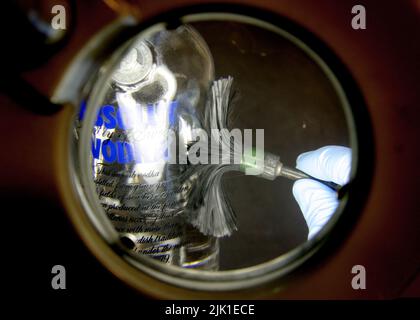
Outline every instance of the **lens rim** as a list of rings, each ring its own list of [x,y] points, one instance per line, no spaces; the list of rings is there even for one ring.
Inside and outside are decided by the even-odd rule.
[[[164,27],[166,23],[173,24],[174,19],[185,24],[200,20],[232,19],[231,21],[250,23],[273,31],[288,39],[307,53],[326,73],[342,100],[349,130],[350,142],[353,152],[353,158],[351,174],[351,182],[336,212],[331,220],[315,237],[287,253],[264,263],[246,268],[214,272],[184,269],[162,264],[149,258],[133,254],[122,249],[118,235],[107,218],[99,202],[95,201],[94,186],[88,173],[90,168],[86,155],[73,149],[70,153],[71,175],[75,190],[86,213],[97,231],[110,246],[115,249],[117,256],[132,265],[136,270],[166,283],[184,288],[209,291],[225,291],[249,288],[282,278],[310,261],[312,266],[321,261],[339,247],[354,225],[367,197],[370,187],[374,157],[373,139],[369,115],[360,90],[347,68],[328,47],[311,33],[289,20],[277,14],[254,8],[236,5],[200,5],[174,10],[136,27],[126,34],[147,33],[149,28]],[[90,135],[85,135],[89,131],[87,124],[94,121],[93,112],[90,116],[86,114],[81,136],[80,150],[89,150]],[[80,181],[75,164],[78,160],[86,165],[81,167]],[[91,194],[86,197],[82,185],[88,186]],[[98,210],[103,212],[102,216],[97,214]],[[90,101],[91,107],[96,103]],[[111,59],[109,63],[116,63]]]

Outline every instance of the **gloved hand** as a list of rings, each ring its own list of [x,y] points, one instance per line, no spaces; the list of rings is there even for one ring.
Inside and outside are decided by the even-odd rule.
[[[328,187],[314,180],[308,179],[302,179],[295,182],[293,186],[293,194],[301,209],[309,229],[308,239],[312,238],[328,221],[337,208],[338,204],[337,194]],[[296,163],[297,168],[316,178],[337,183],[343,185],[348,183],[351,166],[351,149],[340,146],[326,146],[316,150],[304,153],[298,156]]]

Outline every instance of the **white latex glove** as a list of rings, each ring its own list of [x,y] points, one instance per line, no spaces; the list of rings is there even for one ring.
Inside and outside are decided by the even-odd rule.
[[[309,229],[308,239],[312,238],[327,223],[339,204],[336,193],[328,187],[316,181],[309,179],[302,179],[295,182],[293,186],[293,194],[303,214]],[[316,178],[337,183],[343,185],[348,183],[351,166],[351,149],[340,146],[326,146],[316,150],[304,153],[298,156],[296,163],[297,168]]]

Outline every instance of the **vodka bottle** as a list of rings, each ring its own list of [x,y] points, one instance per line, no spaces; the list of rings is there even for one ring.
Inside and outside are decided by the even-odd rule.
[[[172,144],[183,148],[188,144],[193,129],[200,126],[200,108],[204,107],[208,87],[213,78],[213,67],[210,53],[204,42],[197,32],[188,26],[182,26],[173,31],[163,30],[154,33],[147,38],[135,39],[124,53],[107,84],[107,90],[97,111],[98,116],[92,132],[92,163],[93,177],[99,199],[108,217],[121,235],[123,242],[132,250],[166,263],[188,268],[198,268],[216,271],[218,267],[219,244],[217,238],[201,234],[189,224],[188,218],[190,214],[186,206],[189,193],[199,181],[189,178],[189,164],[169,161],[179,153],[171,154]]]

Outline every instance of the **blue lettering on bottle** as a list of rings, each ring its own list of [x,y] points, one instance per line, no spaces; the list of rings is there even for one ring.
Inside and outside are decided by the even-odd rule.
[[[91,146],[92,150],[92,154],[95,159],[99,159],[99,155],[101,147],[101,140],[99,139],[93,140],[92,138],[92,142]]]
[[[129,163],[133,161],[134,160],[133,151],[131,144],[127,142],[119,141],[117,142],[118,152],[118,163],[123,164]]]
[[[117,123],[116,120],[115,115],[115,111],[114,106],[110,105],[106,105],[102,107],[102,114],[104,118],[104,123],[106,128],[109,129],[113,129],[115,128]]]
[[[121,164],[125,164],[133,162],[142,163],[139,152],[134,152],[134,148],[132,144],[125,141],[118,141],[114,142],[108,139],[103,141],[98,138],[91,140],[91,149],[93,158],[99,159],[101,153],[105,162],[112,163],[117,162]],[[106,129],[113,129],[118,128],[125,130],[130,127],[130,123],[126,123],[123,119],[121,109],[111,105],[105,105],[98,109],[98,112],[95,126],[100,127],[105,126]],[[175,121],[178,104],[176,100],[171,102],[168,108],[168,119],[171,126],[175,125]],[[149,104],[147,107],[147,121],[148,125],[156,124],[156,105]],[[83,120],[86,108],[86,101],[83,100],[80,107],[79,119]],[[166,160],[169,155],[167,149],[163,151],[162,155]],[[131,121],[137,121],[134,119],[129,119]]]
[[[115,144],[110,140],[104,140],[102,144],[102,153],[104,160],[110,163],[112,163],[116,161],[117,157],[117,152]]]
[[[97,119],[95,123],[96,124],[94,125],[99,127],[103,125],[103,120],[101,115],[102,113],[102,108],[101,108],[98,110]]]

